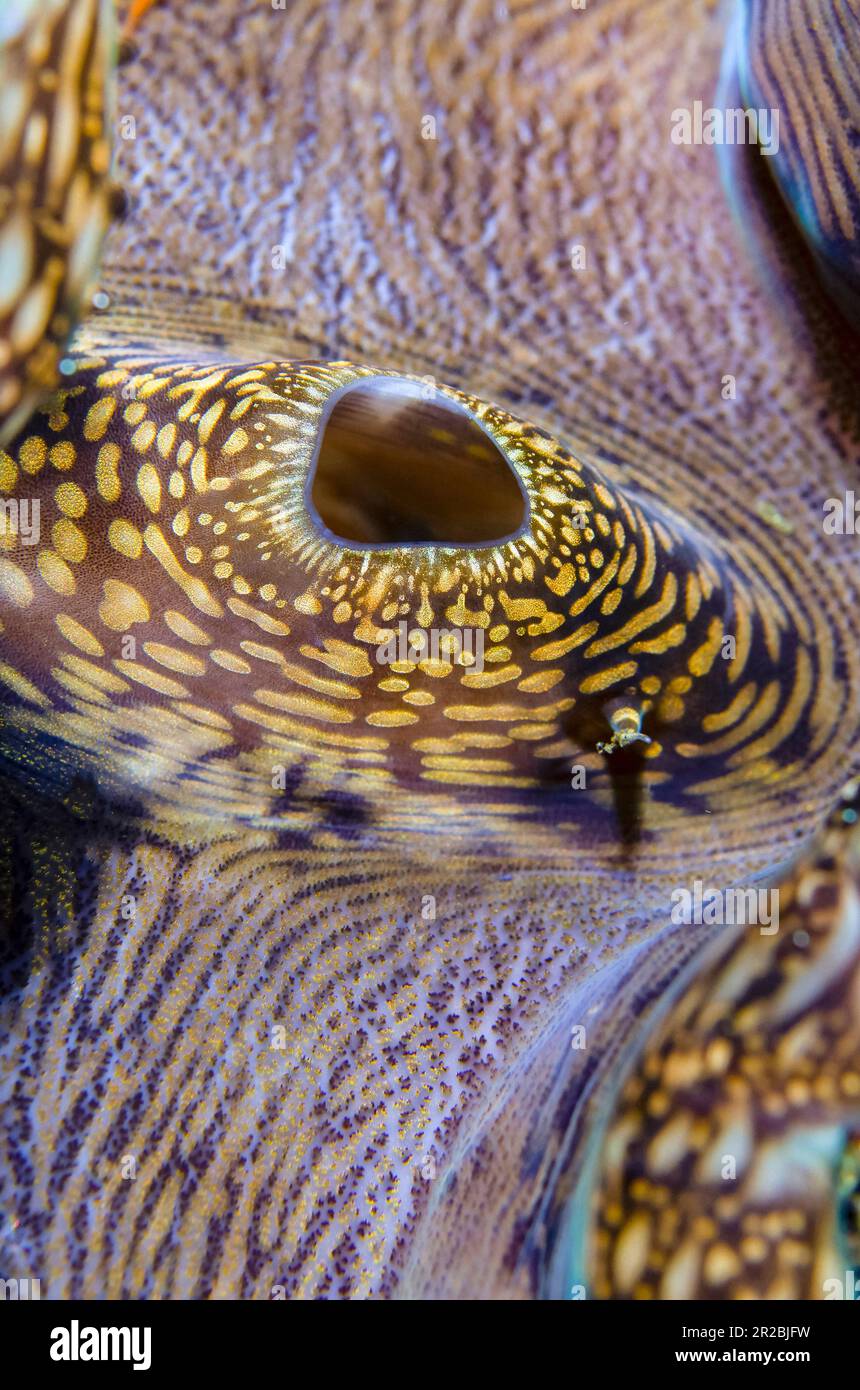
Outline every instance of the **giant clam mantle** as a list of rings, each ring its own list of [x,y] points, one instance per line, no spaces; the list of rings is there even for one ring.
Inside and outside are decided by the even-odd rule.
[[[856,481],[856,141],[857,22],[851,6],[693,3],[462,4],[456,22],[421,0],[256,8],[231,0],[138,6],[137,52],[117,75],[115,171],[130,208],[105,243],[98,308],[82,317],[53,393],[32,403],[56,366],[110,196],[101,146],[108,10],[90,0],[18,5],[2,53],[28,52],[34,73],[4,116],[3,280],[4,517],[0,578],[3,755],[2,1258],[10,1276],[36,1263],[56,1296],[542,1295],[582,1288],[600,1297],[819,1296],[852,1255],[842,1210],[858,1104],[855,788],[858,684],[856,540],[824,530],[821,509]],[[671,140],[672,112],[732,91],[783,115],[774,157]],[[668,906],[678,885],[768,886],[785,876],[776,935],[672,922]],[[814,128],[795,114],[798,72],[816,101]],[[787,1157],[802,1151],[815,1179],[796,1191]],[[479,633],[480,660],[454,640]]]

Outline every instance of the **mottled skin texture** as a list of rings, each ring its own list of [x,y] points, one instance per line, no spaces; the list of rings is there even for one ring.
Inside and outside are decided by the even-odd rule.
[[[611,0],[569,13],[554,5],[155,5],[139,23],[137,57],[122,73],[117,112],[136,116],[137,139],[119,143],[117,172],[130,193],[130,215],[110,238],[102,278],[111,308],[84,323],[73,348],[79,371],[7,448],[8,495],[42,501],[41,545],[8,547],[0,563],[5,688],[3,1138],[0,1188],[8,1275],[38,1269],[52,1295],[197,1296],[533,1295],[549,1290],[548,1267],[599,1120],[583,1124],[583,1097],[606,1096],[641,1044],[643,1022],[707,932],[668,930],[670,891],[698,876],[724,887],[776,869],[819,824],[856,760],[858,670],[855,538],[822,533],[821,504],[857,478],[856,339],[825,294],[755,151],[737,151],[728,201],[712,148],[670,144],[671,110],[715,94],[728,15],[705,3]],[[324,398],[358,373],[429,375],[486,426],[530,493],[529,545],[362,553],[315,530],[301,499]],[[386,622],[454,623],[481,623],[498,654],[483,685],[461,670],[384,672],[370,663]],[[602,756],[616,697],[639,708],[653,743]],[[616,1289],[595,1256],[585,1273],[597,1293],[629,1292],[624,1269]],[[570,1052],[570,1028],[589,1018],[588,1052]],[[587,788],[570,790],[571,762],[587,767]]]
[[[780,932],[770,935],[746,926],[726,932],[696,970],[625,1082],[601,1156],[587,1266],[595,1296],[769,1298],[822,1297],[828,1279],[842,1279],[856,1258],[848,1255],[847,1229],[841,1232],[833,1182],[846,1131],[860,1125],[860,864],[857,816],[858,784],[853,783],[816,850],[780,890]]]
[[[0,444],[8,441],[46,390],[56,384],[61,351],[92,287],[99,253],[110,211],[108,104],[112,16],[109,0],[43,0],[9,0],[0,30],[0,81],[4,95],[0,165],[0,331],[4,347],[0,368]]]

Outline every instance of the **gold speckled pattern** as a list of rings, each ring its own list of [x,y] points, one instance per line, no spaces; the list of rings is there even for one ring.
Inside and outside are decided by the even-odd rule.
[[[3,343],[0,372],[0,441],[4,440],[57,381],[60,353],[91,288],[109,213],[109,141],[106,88],[113,16],[108,0],[42,0],[15,0],[7,11],[0,34],[0,85],[4,94],[0,146],[0,335]]]
[[[829,1280],[844,1280],[846,1264],[840,1249],[832,1156],[815,1152],[815,1136],[825,1133],[838,1153],[860,1118],[860,1017],[856,1003],[860,981],[860,839],[857,823],[857,787],[855,783],[816,849],[779,890],[780,930],[770,935],[745,925],[713,948],[645,1048],[621,1093],[600,1160],[589,1267],[595,1297],[796,1299],[825,1297]]]

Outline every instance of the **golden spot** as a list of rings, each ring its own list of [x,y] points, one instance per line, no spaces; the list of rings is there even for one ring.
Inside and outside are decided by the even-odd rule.
[[[187,508],[182,508],[176,515],[171,524],[171,528],[177,537],[182,538],[187,534],[190,524],[190,518]]]
[[[140,424],[132,436],[130,442],[133,449],[139,453],[146,453],[151,446],[156,436],[156,424],[149,419]]]
[[[558,724],[541,724],[523,723],[510,726],[508,732],[512,739],[524,741],[537,741],[548,737],[558,732]]]
[[[494,643],[502,642],[509,634],[510,628],[504,624],[499,624],[489,629],[488,636],[490,641]]]
[[[429,692],[420,690],[410,692],[403,695],[403,702],[417,706],[426,706],[434,704],[436,697]]]
[[[515,680],[522,674],[521,667],[514,665],[509,665],[495,671],[487,671],[480,673],[469,671],[461,677],[461,684],[468,689],[474,689],[489,688]]]
[[[147,408],[144,402],[140,401],[134,401],[125,408],[123,413],[125,421],[129,424],[135,426],[143,420],[147,412]]]
[[[50,448],[48,456],[51,465],[62,472],[73,467],[76,459],[76,452],[73,444],[68,441],[61,441]]]
[[[185,556],[189,563],[194,564],[199,564],[203,557],[203,552],[198,546],[188,546],[185,551]]]
[[[650,654],[661,654],[682,644],[686,635],[686,628],[684,624],[678,623],[649,639],[644,639],[631,644],[629,650],[632,655],[643,653]]]
[[[153,660],[169,669],[181,674],[194,677],[203,675],[206,670],[206,663],[200,657],[166,645],[154,642],[144,642],[143,647],[144,652]]]
[[[400,693],[409,690],[409,682],[403,678],[393,677],[388,679],[382,680],[379,684],[379,689],[387,693]]]
[[[662,683],[660,678],[653,675],[642,677],[640,684],[640,688],[645,695],[656,695],[660,691]]]
[[[692,621],[698,612],[702,601],[702,594],[698,579],[695,574],[691,573],[687,577],[686,583],[685,614],[688,622]]]
[[[262,630],[271,635],[286,636],[291,632],[288,625],[266,613],[259,611],[249,604],[238,598],[231,597],[227,599],[227,607],[237,616],[252,622]]]
[[[366,716],[366,722],[374,726],[383,727],[395,727],[409,725],[419,722],[419,716],[408,711],[394,710],[374,711]]]
[[[64,482],[55,489],[55,500],[58,507],[66,516],[77,519],[84,515],[87,509],[87,499],[81,488],[75,482]]]
[[[250,664],[243,659],[223,649],[213,649],[210,653],[211,660],[223,668],[238,674],[249,674],[252,668]]]
[[[23,699],[44,709],[51,708],[51,703],[41,691],[19,672],[4,662],[0,661],[0,681],[11,689]]]
[[[706,733],[718,732],[731,726],[744,716],[754,701],[758,689],[754,682],[750,682],[741,689],[725,709],[717,713],[705,716],[702,721],[702,727]]]
[[[365,614],[355,628],[353,634],[356,639],[376,646],[389,641],[394,635],[391,628],[377,628],[370,618]]]
[[[564,597],[569,593],[575,582],[576,576],[574,567],[567,561],[559,570],[555,578],[546,577],[545,582],[548,588],[558,597]]]
[[[0,558],[0,595],[17,607],[22,608],[26,607],[32,602],[34,595],[32,583],[26,574],[18,565],[7,559]]]
[[[183,615],[175,610],[166,610],[164,614],[164,620],[176,636],[196,645],[208,645],[212,640],[210,636]]]
[[[58,614],[55,619],[56,624],[63,637],[78,649],[92,656],[104,657],[104,649],[101,644],[91,632],[70,616],[63,614]]]
[[[600,504],[610,510],[616,510],[616,501],[610,492],[601,483],[595,483],[593,488],[594,494]]]
[[[485,662],[492,664],[510,662],[512,654],[510,648],[503,646],[490,648],[485,655]]]
[[[54,679],[62,688],[78,698],[91,704],[95,703],[103,707],[109,706],[111,702],[108,696],[101,690],[88,682],[82,680],[58,667],[53,667],[50,672]]]
[[[106,502],[113,503],[119,499],[121,492],[121,486],[117,470],[121,455],[119,447],[116,443],[106,443],[101,448],[98,455],[96,466],[96,483],[99,494]]]
[[[687,664],[689,672],[695,676],[701,676],[707,674],[710,670],[722,644],[724,631],[722,622],[720,618],[713,618],[709,624],[708,635],[705,641],[690,657]]]
[[[14,351],[21,356],[28,355],[44,335],[54,306],[56,292],[46,273],[46,278],[35,283],[20,302],[8,330],[9,339]]]
[[[595,622],[590,622],[581,626],[566,638],[542,646],[534,650],[531,654],[533,659],[537,661],[544,661],[555,660],[587,641],[598,631],[599,625]]]
[[[255,698],[262,703],[283,711],[301,716],[310,717],[327,723],[352,723],[355,717],[353,712],[343,709],[336,705],[309,695],[283,693],[260,689],[254,692]]]
[[[124,518],[118,518],[111,523],[108,530],[108,540],[113,549],[131,559],[137,559],[141,555],[143,547],[143,540],[138,528]]]
[[[4,451],[0,450],[0,490],[10,492],[15,486],[18,476],[18,468],[14,460]]]
[[[230,434],[221,447],[222,453],[226,455],[231,456],[239,453],[246,449],[249,443],[249,437],[246,431],[242,428],[238,428]]]
[[[810,1088],[807,1082],[803,1078],[797,1077],[790,1078],[785,1087],[785,1095],[790,1104],[795,1105],[806,1105],[810,1099]]]
[[[308,658],[322,663],[340,674],[356,677],[371,675],[373,670],[365,653],[359,649],[338,639],[323,638],[325,652],[306,644],[300,647],[300,653]],[[390,669],[395,670],[395,663]]]
[[[162,458],[168,459],[174,447],[177,432],[175,423],[171,422],[161,427],[158,432],[156,438],[156,446]],[[182,475],[173,475],[181,477]]]
[[[429,677],[435,679],[441,679],[451,674],[453,668],[452,664],[446,661],[429,658],[417,662],[417,669]]]
[[[459,705],[446,707],[444,711],[445,717],[458,722],[488,722],[492,721],[507,722],[525,719],[530,721],[541,720],[551,720],[559,711],[559,706],[555,704],[531,709],[526,706],[507,703],[508,704],[489,704],[481,706]]]
[[[275,649],[249,640],[242,640],[239,645],[242,651],[256,659],[265,661],[274,664],[281,665],[283,661],[282,653]]]
[[[640,522],[640,533],[643,549],[643,559],[642,568],[639,579],[634,590],[634,597],[639,598],[647,591],[653,580],[656,569],[656,554],[652,530],[646,519],[637,512]]]
[[[631,544],[625,553],[620,565],[618,572],[618,580],[619,586],[623,587],[629,580],[636,566],[638,556],[638,552],[636,546]]]
[[[349,620],[352,615],[351,605],[345,601],[341,601],[334,609],[332,615],[334,622],[339,624]]]
[[[421,603],[417,615],[417,620],[420,626],[424,628],[428,628],[434,623],[434,612],[430,604],[429,599],[428,585],[422,582],[421,589]]]
[[[99,615],[103,624],[115,631],[123,632],[136,623],[147,622],[150,616],[150,610],[146,601],[135,588],[119,580],[109,579],[103,581],[103,599],[99,608]]]
[[[699,1243],[690,1237],[674,1250],[664,1270],[660,1286],[660,1296],[666,1300],[682,1300],[692,1298],[697,1285],[701,1255]]]
[[[645,1160],[648,1171],[653,1175],[663,1177],[675,1169],[683,1160],[690,1149],[693,1124],[693,1116],[685,1111],[678,1111],[657,1133],[650,1142],[645,1153]]]
[[[664,1069],[664,1083],[670,1091],[677,1090],[695,1083],[699,1081],[702,1075],[702,1060],[696,1051],[687,1051],[675,1050],[667,1057]]]
[[[356,699],[360,698],[361,691],[356,687],[334,679],[320,677],[293,663],[281,660],[281,672],[289,680],[303,687],[334,698]]]
[[[213,430],[220,419],[226,407],[226,400],[222,398],[215,402],[202,416],[198,424],[198,434],[201,442],[207,443]]]
[[[527,630],[529,635],[536,636],[547,634],[555,630],[565,622],[564,615],[548,611],[540,621],[528,625]]]
[[[81,563],[86,557],[88,547],[86,537],[73,521],[63,518],[55,523],[52,529],[52,538],[55,549],[66,561],[75,564]]]
[[[562,506],[570,501],[569,496],[559,488],[549,484],[541,486],[540,495],[542,499],[552,506]]]
[[[271,583],[267,583],[260,588],[259,592],[261,597],[264,601],[271,602],[277,597],[277,589],[275,585]]]
[[[650,1215],[640,1211],[630,1218],[618,1236],[613,1256],[613,1281],[618,1290],[623,1293],[629,1293],[645,1269],[650,1248],[652,1221]]]
[[[207,467],[208,459],[206,450],[202,446],[195,451],[190,470],[192,483],[198,492],[204,493],[208,490]]]
[[[213,566],[213,574],[218,579],[228,579],[233,573],[234,566],[230,562],[224,561],[220,561]]]
[[[542,693],[554,688],[564,677],[564,672],[560,669],[549,669],[524,678],[518,684],[517,689],[526,693]]]
[[[617,588],[608,592],[602,601],[601,606],[601,614],[608,616],[615,611],[623,596],[623,592],[621,588]]]
[[[509,621],[516,623],[532,618],[540,618],[546,613],[546,605],[544,601],[539,599],[510,599],[503,590],[499,595],[499,600]],[[448,610],[449,617],[452,610]]]
[[[152,465],[147,463],[141,466],[137,474],[136,482],[138,493],[151,513],[157,514],[161,505],[161,480],[157,469]]]
[[[104,670],[99,666],[71,653],[64,653],[62,657],[63,665],[80,677],[98,688],[113,694],[120,694],[128,692],[131,688],[128,683],[109,671]]]
[[[176,710],[191,719],[212,728],[228,731],[232,728],[230,723],[220,715],[206,708],[188,702],[177,702],[175,706]]]
[[[456,603],[445,610],[446,616],[456,628],[478,627],[485,628],[489,626],[490,619],[487,612],[470,610],[465,607],[464,595],[460,594]]]
[[[37,560],[38,570],[46,584],[56,593],[67,596],[76,593],[76,582],[73,574],[63,559],[51,550],[40,550]]]
[[[587,677],[580,685],[580,691],[585,694],[598,692],[606,689],[620,680],[629,678],[637,672],[637,662],[627,662]]]
[[[89,409],[85,418],[83,429],[84,439],[91,442],[97,441],[103,438],[115,411],[117,403],[115,398],[109,396],[96,401]]]
[[[717,1243],[706,1253],[703,1270],[705,1281],[712,1286],[721,1286],[741,1273],[743,1267],[735,1251],[725,1243]]]
[[[181,684],[166,677],[136,662],[117,659],[112,664],[125,675],[136,682],[158,693],[178,699],[187,697],[189,693]]]
[[[47,447],[44,440],[38,436],[30,436],[22,445],[19,450],[18,457],[21,468],[27,473],[34,474],[41,470],[45,463],[47,456]]]

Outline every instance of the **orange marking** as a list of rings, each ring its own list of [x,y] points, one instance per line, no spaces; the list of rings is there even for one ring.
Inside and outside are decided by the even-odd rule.
[[[123,31],[123,37],[128,38],[146,12],[155,2],[155,0],[132,0],[130,8]]]

